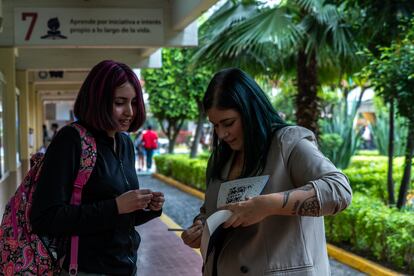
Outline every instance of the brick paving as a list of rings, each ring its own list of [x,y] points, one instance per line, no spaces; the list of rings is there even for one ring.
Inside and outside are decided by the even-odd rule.
[[[142,239],[138,252],[138,270],[137,275],[142,276],[201,276],[202,259],[201,256],[192,249],[186,246],[178,236],[173,232],[167,231],[167,226],[159,219],[155,219],[141,226],[137,227]]]

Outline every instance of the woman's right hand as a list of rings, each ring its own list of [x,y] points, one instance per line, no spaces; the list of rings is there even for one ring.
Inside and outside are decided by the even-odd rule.
[[[147,189],[135,189],[137,190],[132,190],[128,191],[117,197],[116,198],[116,202],[118,209],[118,213],[120,214],[124,214],[134,212],[134,211],[147,208],[148,204],[150,203],[153,196],[151,190]]]
[[[181,237],[185,244],[193,248],[199,248],[201,243],[201,239],[203,228],[203,224],[201,220],[196,220],[189,228],[182,233]]]

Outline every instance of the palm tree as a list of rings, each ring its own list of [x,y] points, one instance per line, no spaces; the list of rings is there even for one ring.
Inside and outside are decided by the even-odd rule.
[[[350,26],[344,21],[344,6],[328,4],[323,0],[292,0],[282,1],[279,5],[272,7],[262,5],[256,1],[230,1],[223,5],[204,25],[210,30],[202,40],[202,46],[198,51],[195,57],[195,62],[205,62],[219,66],[239,66],[255,74],[273,75],[282,73],[286,74],[292,73],[296,74],[297,95],[296,100],[296,115],[297,123],[318,133],[318,127],[317,123],[320,113],[317,96],[320,80],[337,78],[354,69],[356,46],[350,31]]]
[[[332,2],[339,3],[346,3],[348,10],[352,10],[355,14],[352,23],[357,33],[358,39],[364,43],[372,54],[373,53],[377,59],[381,53],[380,51],[381,47],[389,47],[394,40],[400,41],[405,33],[404,28],[408,28],[410,20],[413,16],[414,10],[414,1],[400,0],[384,0],[380,1],[376,0],[331,0]]]
[[[382,50],[386,47],[390,46],[393,41],[401,41],[401,37],[405,34],[404,30],[408,27],[410,20],[413,16],[414,10],[414,2],[403,0],[386,0],[382,1],[372,0],[346,0],[346,5],[356,13],[353,23],[355,29],[358,37],[368,49],[372,55],[371,58],[380,58]],[[394,144],[395,140],[394,136],[395,106],[395,98],[392,96],[385,100],[389,103],[389,107],[388,158],[387,187],[388,193],[388,204],[395,205],[394,191],[393,170]],[[334,1],[343,3],[345,1],[339,0]]]

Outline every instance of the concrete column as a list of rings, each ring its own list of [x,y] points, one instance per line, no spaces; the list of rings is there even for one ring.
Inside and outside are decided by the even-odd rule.
[[[17,168],[17,157],[16,159],[17,146],[16,114],[16,92],[15,85],[16,81],[15,56],[15,48],[0,48],[0,69],[3,73],[6,82],[3,101],[4,127],[4,139],[5,167],[5,171],[15,172]]]
[[[30,155],[36,153],[38,148],[37,145],[38,143],[37,132],[42,131],[37,128],[36,119],[36,105],[35,107],[36,101],[36,97],[35,86],[33,82],[30,82],[28,85],[29,92],[28,93],[29,104],[28,105],[28,115],[29,113],[28,120],[29,128],[31,128],[34,130],[33,137],[33,148],[29,148],[29,153]]]
[[[42,126],[44,122],[43,102],[42,101],[40,94],[36,90],[35,97],[35,102],[36,122],[36,147],[37,151],[42,145],[43,139],[43,130]]]
[[[23,70],[17,70],[16,75],[16,84],[19,89],[20,93],[20,104],[19,108],[20,114],[19,113],[20,121],[20,152],[22,161],[28,160],[30,158],[29,151],[29,124],[28,117],[29,111],[28,104],[29,100],[28,93],[28,75],[27,71]]]

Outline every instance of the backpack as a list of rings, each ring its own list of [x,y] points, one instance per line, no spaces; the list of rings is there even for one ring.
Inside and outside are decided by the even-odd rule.
[[[53,237],[40,236],[32,232],[30,221],[30,214],[32,203],[32,197],[37,185],[44,158],[44,153],[36,153],[30,160],[31,167],[24,179],[6,206],[0,227],[0,274],[8,276],[13,275],[59,275],[61,271],[67,244],[70,237],[63,237],[59,238]],[[88,180],[91,173],[96,162],[96,143],[92,135],[83,127],[75,123],[71,124],[79,133],[81,138],[81,155],[80,166],[77,177],[74,182],[74,186],[70,203],[76,205],[80,205],[82,189]],[[77,269],[78,236],[71,236],[71,248],[70,275],[76,275]]]

